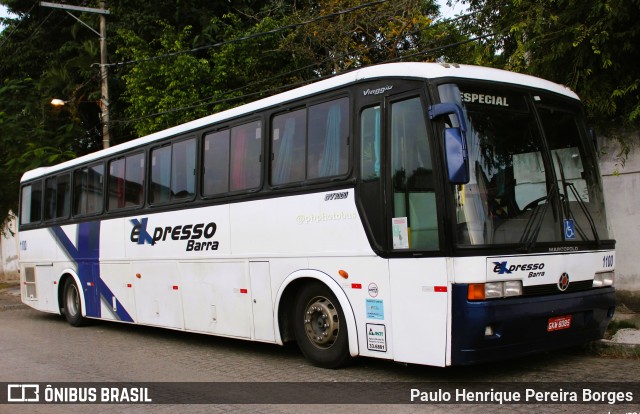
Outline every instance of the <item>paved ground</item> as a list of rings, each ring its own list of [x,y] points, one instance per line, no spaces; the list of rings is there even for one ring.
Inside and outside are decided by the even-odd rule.
[[[263,413],[332,412],[353,414],[392,411],[398,414],[418,412],[454,413],[515,412],[566,413],[580,412],[597,413],[631,413],[640,411],[639,359],[619,358],[605,358],[584,349],[574,349],[489,365],[446,369],[417,366],[408,366],[372,359],[360,358],[347,368],[339,370],[325,370],[310,366],[295,347],[282,347],[132,325],[98,322],[86,328],[72,328],[59,316],[41,313],[20,304],[14,288],[0,292],[0,382],[75,382],[88,385],[109,382],[212,382],[239,385],[240,389],[224,388],[218,390],[234,401],[238,393],[282,393],[284,383],[293,383],[287,391],[297,393],[292,397],[309,396],[317,403],[310,405],[229,404],[223,401],[216,404],[184,405],[0,405],[0,413],[70,413],[90,411],[94,414],[117,412],[150,413],[203,412],[254,412]],[[406,385],[407,401],[412,387],[434,382],[453,393],[470,382],[502,390],[511,386],[541,390],[550,385],[555,390],[563,386],[565,391],[576,385],[601,390],[607,389],[605,382],[614,387],[630,386],[635,398],[634,404],[549,404],[489,405],[485,404],[403,405],[333,404],[343,391],[366,394],[368,388],[394,395],[394,387]],[[197,398],[198,389],[193,385],[187,390],[173,390],[177,398],[190,394]],[[366,385],[364,390],[345,382]]]

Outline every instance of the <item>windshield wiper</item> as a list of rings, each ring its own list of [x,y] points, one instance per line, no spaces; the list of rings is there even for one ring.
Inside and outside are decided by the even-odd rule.
[[[547,200],[544,204],[541,209],[536,208],[533,206],[531,215],[527,221],[521,237],[520,242],[524,246],[520,249],[524,249],[529,254],[534,247],[543,224],[546,213],[554,197],[556,197],[558,193],[558,187],[554,184],[548,192],[546,196],[540,198],[529,204],[530,205],[534,203],[537,205],[542,201]]]
[[[563,209],[563,214],[565,218],[574,220],[576,230],[578,231],[583,240],[587,240],[587,238],[579,223],[575,218],[571,210],[567,189],[571,190],[571,192],[576,200],[580,208],[586,217],[594,236],[597,245],[600,245],[600,240],[595,223],[591,214],[588,210],[586,205],[579,194],[573,183],[567,183],[562,163],[558,154],[555,153],[559,168],[560,176],[562,182],[564,198]]]

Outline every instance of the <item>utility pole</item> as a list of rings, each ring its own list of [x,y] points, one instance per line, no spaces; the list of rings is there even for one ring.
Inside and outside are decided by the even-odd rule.
[[[100,47],[101,63],[100,67],[101,85],[101,102],[103,138],[103,148],[109,148],[110,144],[110,140],[109,125],[110,121],[109,108],[110,101],[109,100],[108,75],[107,58],[107,39],[106,18],[106,14],[102,13],[100,15]],[[101,0],[99,4],[101,10],[109,12],[105,10],[105,1]]]
[[[110,144],[109,121],[110,121],[109,110],[109,97],[108,78],[107,57],[107,43],[106,20],[106,15],[110,14],[109,10],[105,10],[105,0],[99,0],[100,9],[46,2],[39,2],[40,6],[61,9],[65,10],[72,17],[98,35],[100,39],[100,59],[101,97],[100,102],[103,144],[103,148],[109,148]],[[100,14],[100,32],[98,32],[70,12],[68,10]]]

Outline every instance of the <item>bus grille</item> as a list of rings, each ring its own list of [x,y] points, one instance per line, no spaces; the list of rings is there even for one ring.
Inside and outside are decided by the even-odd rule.
[[[523,296],[536,296],[557,294],[568,293],[587,290],[593,287],[593,280],[586,280],[584,281],[578,281],[570,283],[568,288],[564,292],[559,290],[557,285],[553,284],[530,286],[523,286]]]

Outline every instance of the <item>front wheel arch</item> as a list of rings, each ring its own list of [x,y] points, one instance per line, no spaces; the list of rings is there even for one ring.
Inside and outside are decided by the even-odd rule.
[[[336,281],[324,273],[316,270],[300,270],[290,274],[281,285],[276,297],[275,322],[276,342],[281,345],[289,341],[294,341],[295,337],[292,323],[294,318],[293,313],[297,297],[301,289],[309,283],[320,283],[326,286],[336,298],[340,306],[343,313],[348,333],[348,351],[350,356],[354,357],[359,355],[358,334],[354,313],[350,302],[345,293]]]

